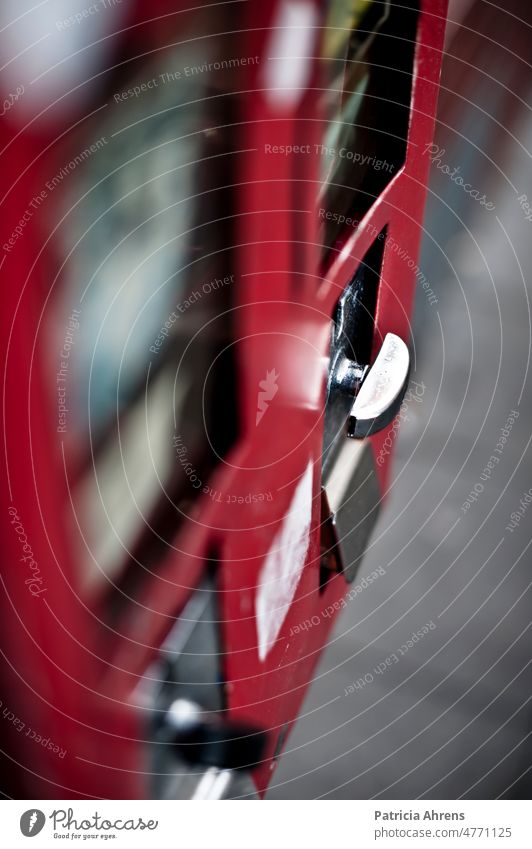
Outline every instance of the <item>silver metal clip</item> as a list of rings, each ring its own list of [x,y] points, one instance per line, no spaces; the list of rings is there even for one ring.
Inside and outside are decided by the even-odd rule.
[[[388,425],[399,411],[408,383],[410,364],[409,348],[397,334],[387,333],[375,362],[367,371],[350,412],[347,433],[352,438],[364,438],[381,430]]]

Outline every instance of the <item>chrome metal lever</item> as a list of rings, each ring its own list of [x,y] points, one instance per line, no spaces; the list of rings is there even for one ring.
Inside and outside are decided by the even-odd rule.
[[[378,432],[388,425],[398,412],[407,388],[410,368],[410,357],[408,347],[397,334],[387,333],[376,360],[370,368],[365,367],[349,416],[347,431],[349,437],[357,439],[363,438]]]

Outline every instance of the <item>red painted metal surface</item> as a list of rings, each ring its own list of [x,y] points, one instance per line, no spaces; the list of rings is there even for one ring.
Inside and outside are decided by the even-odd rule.
[[[317,61],[306,92],[287,110],[274,105],[263,83],[273,25],[280,3],[248,5],[237,36],[242,55],[259,55],[263,61],[243,70],[236,141],[237,159],[234,327],[237,370],[239,437],[208,483],[220,499],[205,494],[143,591],[142,604],[129,604],[113,632],[83,595],[76,568],[76,542],[64,524],[69,491],[62,445],[55,430],[56,391],[47,362],[46,318],[55,267],[43,234],[55,227],[53,197],[37,208],[29,207],[53,161],[68,146],[69,126],[82,118],[75,112],[41,130],[2,123],[2,245],[29,208],[33,211],[18,244],[3,256],[4,305],[0,338],[4,357],[3,394],[4,407],[1,546],[4,561],[0,626],[6,670],[2,689],[4,706],[26,724],[21,732],[12,723],[5,750],[23,794],[34,797],[141,797],[147,794],[144,753],[145,714],[136,707],[133,692],[169,628],[198,582],[213,551],[219,562],[219,601],[222,623],[223,661],[229,716],[248,718],[271,732],[265,763],[253,774],[260,791],[265,789],[272,773],[278,738],[295,719],[334,620],[320,615],[317,626],[295,634],[293,628],[341,599],[347,589],[342,575],[332,578],[321,595],[319,589],[321,451],[330,323],[336,302],[371,244],[382,229],[402,247],[402,255],[385,244],[375,323],[375,346],[391,330],[407,340],[429,160],[422,152],[432,138],[445,18],[445,0],[424,0],[419,19],[406,162],[356,228],[348,232],[326,268],[321,268],[316,195],[319,182],[319,155],[305,156],[303,166],[292,157],[267,153],[264,145],[319,144],[323,127],[316,90]],[[264,659],[259,658],[256,613],[257,586],[266,555],[282,526],[297,486],[310,462],[312,466],[312,512],[309,549],[292,602],[275,642]],[[172,31],[177,42],[182,22],[178,14],[158,20],[151,3],[149,26],[141,26],[143,10],[121,47],[126,52],[158,50]],[[272,369],[278,376],[275,400],[256,424],[259,384]],[[31,740],[30,728],[65,751],[62,757]],[[371,438],[374,451],[379,452],[387,431]],[[384,497],[388,469],[378,466]],[[31,548],[32,570],[25,560],[24,539]],[[249,500],[249,496],[272,492],[271,500]]]

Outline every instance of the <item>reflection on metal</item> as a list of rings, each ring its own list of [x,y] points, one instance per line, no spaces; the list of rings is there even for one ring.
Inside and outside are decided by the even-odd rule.
[[[374,319],[382,262],[386,231],[382,230],[361,260],[351,281],[339,298],[335,311],[331,337],[330,366],[325,418],[323,453],[323,468],[327,471],[330,456],[334,454],[337,443],[343,442],[354,398],[358,392],[366,375],[372,352],[374,331]]]
[[[328,534],[330,550],[324,554],[333,554],[325,562],[333,562],[336,570],[342,572],[347,582],[352,582],[355,577],[379,514],[380,504],[380,494],[371,445],[367,442],[355,442],[348,440],[342,444],[323,481],[322,521]]]
[[[231,784],[232,778],[234,774],[232,770],[219,770],[213,767],[208,769],[201,778],[195,791],[191,798],[195,800],[214,800],[226,798],[226,794]]]
[[[345,437],[353,434],[353,403],[363,392],[367,381],[377,385],[382,362],[395,347],[387,338],[383,347],[384,354],[378,356],[373,368],[369,367],[374,335],[374,319],[382,262],[385,231],[384,229],[363,257],[350,283],[340,297],[335,312],[331,340],[330,367],[324,429],[320,585],[323,590],[332,572],[342,572],[348,582],[354,579],[378,515],[380,499],[380,492],[371,448],[368,442],[356,442]],[[368,407],[362,405],[362,415]],[[374,396],[367,392],[368,401]],[[367,420],[361,417],[361,425]]]
[[[227,714],[222,711],[205,711],[199,704],[183,698],[178,698],[171,705],[162,718],[162,724],[157,731],[157,741],[169,745],[176,760],[195,766],[211,766],[226,770],[243,770],[250,769],[260,762],[264,752],[266,735],[262,730],[245,722],[228,718]]]
[[[222,770],[215,767],[210,767],[202,771],[194,771],[186,766],[170,778],[167,785],[168,794],[162,798],[169,800],[216,800],[247,799],[258,799],[257,792],[249,773],[232,770]]]
[[[396,334],[388,333],[373,365],[366,374],[351,410],[348,432],[349,437],[361,438],[377,432],[389,424],[398,412],[408,384],[410,358],[407,346]]]
[[[147,672],[135,694],[137,704],[148,714],[150,723],[149,772],[152,777],[152,797],[164,799],[210,799],[244,797],[253,797],[257,794],[248,771],[261,760],[266,740],[265,732],[243,722],[230,719],[226,712],[223,676],[221,667],[215,585],[211,578],[201,585],[188,603],[162,647],[158,658]]]

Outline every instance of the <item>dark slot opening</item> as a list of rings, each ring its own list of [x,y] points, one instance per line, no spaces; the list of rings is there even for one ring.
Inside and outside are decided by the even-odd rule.
[[[336,105],[336,114],[329,118],[324,144],[326,151],[324,155],[328,167],[320,203],[329,216],[321,216],[324,257],[333,249],[340,247],[346,216],[359,221],[372,205],[404,163],[406,154],[419,2],[412,0],[397,2],[378,2],[374,1],[353,29],[345,57],[341,96]],[[332,63],[338,64],[341,58],[332,56]]]

